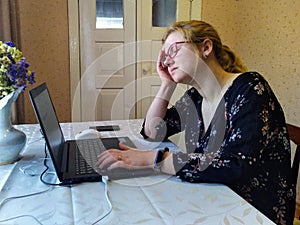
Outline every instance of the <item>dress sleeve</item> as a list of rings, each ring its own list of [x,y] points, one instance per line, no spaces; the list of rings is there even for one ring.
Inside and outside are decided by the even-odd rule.
[[[267,83],[263,80],[258,79],[252,82],[248,82],[241,85],[235,91],[225,98],[225,134],[222,143],[215,151],[208,148],[202,153],[197,153],[185,154],[181,152],[175,153],[173,155],[174,166],[178,176],[182,179],[191,182],[210,182],[228,184],[232,184],[238,180],[249,178],[254,170],[266,170],[268,162],[272,157],[287,158],[284,154],[278,154],[276,149],[280,149],[284,148],[284,130],[285,122],[282,110],[275,96]],[[212,128],[210,135],[203,143],[207,143],[217,130],[216,128]],[[271,155],[270,151],[273,151]]]
[[[188,107],[193,101],[192,96],[191,98],[190,90],[188,90],[175,104],[175,105],[167,109],[166,115],[165,115],[163,119],[155,128],[157,130],[156,137],[152,140],[155,141],[162,141],[173,135],[182,131],[183,131],[185,122],[186,120],[186,110]],[[145,134],[144,129],[145,120],[144,122],[140,133],[144,138],[148,139],[149,137]]]

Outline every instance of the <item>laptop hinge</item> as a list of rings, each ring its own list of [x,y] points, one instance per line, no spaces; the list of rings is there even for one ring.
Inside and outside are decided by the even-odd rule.
[[[63,173],[68,172],[69,156],[69,147],[70,143],[66,142],[64,145],[63,150],[63,152],[61,164],[61,172]]]

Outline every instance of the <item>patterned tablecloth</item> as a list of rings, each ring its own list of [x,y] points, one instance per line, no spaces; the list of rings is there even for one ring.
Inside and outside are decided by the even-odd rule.
[[[177,178],[165,175],[121,180],[108,182],[108,195],[112,205],[111,213],[105,194],[105,183],[99,182],[78,184],[71,187],[56,186],[51,188],[40,181],[40,175],[45,168],[43,164],[44,158],[44,141],[39,130],[39,125],[20,125],[16,127],[27,134],[27,144],[21,155],[21,160],[16,163],[0,167],[0,224],[25,224],[62,225],[105,224],[114,225],[137,224],[158,225],[162,224],[171,225],[199,224],[216,225],[220,224],[229,225],[243,224],[247,225],[264,224],[273,224],[270,220],[227,187],[219,184],[194,184],[183,182]],[[145,141],[139,134],[142,120],[131,120],[127,121],[114,121],[114,124],[120,124],[121,130],[114,132],[103,132],[103,136],[130,136],[138,147],[144,149],[153,149],[167,145],[173,151],[181,150],[172,143],[168,142],[164,143],[150,142]],[[111,124],[113,122],[106,121],[102,122],[78,123],[67,123],[61,124],[66,139],[74,138],[76,134],[92,125]],[[49,180],[56,181],[55,174],[51,168],[47,175]],[[47,164],[51,164],[50,158]]]

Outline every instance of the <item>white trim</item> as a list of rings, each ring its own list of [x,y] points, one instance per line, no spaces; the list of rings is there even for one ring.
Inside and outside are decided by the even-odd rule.
[[[80,91],[81,93],[80,86],[80,50],[79,27],[79,0],[68,0],[68,10],[69,32],[69,48],[70,70],[70,86],[71,108],[71,118],[72,122],[81,121],[81,100],[80,95],[81,97]]]

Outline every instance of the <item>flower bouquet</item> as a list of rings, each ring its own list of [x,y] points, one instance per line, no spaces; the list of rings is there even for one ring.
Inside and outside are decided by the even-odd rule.
[[[22,57],[22,52],[17,49],[11,42],[4,42],[0,41],[0,100],[6,96],[17,89],[21,88],[23,92],[27,86],[35,83],[35,73],[28,70],[29,63],[25,61],[25,57]]]
[[[4,42],[0,41],[0,165],[15,162],[19,157],[19,153],[25,145],[26,141],[26,137],[24,133],[16,129],[12,126],[11,119],[11,107],[12,103],[16,100],[20,92],[25,90],[27,86],[35,83],[35,73],[28,69],[29,65],[22,56],[22,52],[17,49],[11,42]]]

